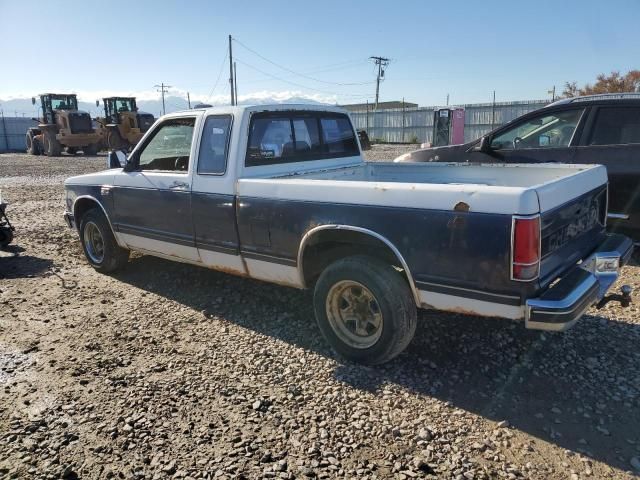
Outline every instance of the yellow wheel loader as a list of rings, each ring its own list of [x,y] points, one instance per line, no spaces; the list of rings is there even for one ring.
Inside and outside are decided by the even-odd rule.
[[[137,107],[135,97],[110,97],[102,99],[104,110],[104,117],[98,117],[96,120],[98,124],[98,130],[102,139],[102,145],[111,150],[129,150],[133,148],[155,121],[154,115],[139,111]],[[99,100],[96,100],[96,106],[100,106]]]
[[[27,153],[35,155],[45,154],[49,156],[59,156],[65,148],[67,153],[74,154],[81,149],[85,155],[94,155],[99,151],[100,136],[94,129],[89,112],[79,111],[76,94],[62,94],[46,93],[40,95],[42,117],[34,120],[39,122],[39,126],[30,128],[26,134],[26,141]],[[36,98],[32,96],[32,104],[36,105]]]

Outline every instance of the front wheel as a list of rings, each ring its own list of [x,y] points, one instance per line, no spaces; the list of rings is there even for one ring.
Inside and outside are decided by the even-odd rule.
[[[0,227],[0,249],[4,249],[5,248],[12,242],[14,237],[13,232],[10,227]]]
[[[374,258],[365,256],[353,256],[336,261],[324,270],[315,286],[314,299],[315,314],[320,330],[336,352],[347,359],[355,362],[372,365],[385,363],[400,354],[408,345],[414,336],[417,322],[417,310],[411,291],[407,283],[393,266],[385,264]]]
[[[125,266],[128,261],[129,251],[118,246],[107,219],[100,209],[94,208],[85,213],[81,218],[80,227],[80,238],[85,255],[89,263],[98,271],[102,273],[109,273],[118,270]]]
[[[51,130],[46,130],[43,134],[44,151],[47,156],[59,156],[62,151],[62,147],[58,140],[57,140],[55,131]]]
[[[99,148],[99,144],[98,143],[94,144],[91,144],[81,148],[86,156],[95,156],[98,152]]]

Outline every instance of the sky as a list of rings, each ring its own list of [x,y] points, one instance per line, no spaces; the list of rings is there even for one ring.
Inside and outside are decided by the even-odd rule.
[[[640,0],[520,1],[507,0],[457,1],[367,1],[327,0],[316,2],[272,0],[264,1],[182,1],[0,0],[0,101],[18,97],[29,97],[45,91],[73,92],[86,102],[109,95],[133,95],[148,99],[160,97],[154,85],[165,82],[176,97],[190,92],[193,101],[229,103],[228,35],[234,36],[233,54],[236,61],[239,99],[300,97],[330,103],[374,102],[376,68],[369,56],[382,56],[390,59],[380,89],[380,101],[404,99],[424,106],[444,105],[448,94],[451,104],[490,102],[495,89],[497,101],[545,99],[554,85],[561,91],[565,81],[592,82],[598,73],[638,68]]]

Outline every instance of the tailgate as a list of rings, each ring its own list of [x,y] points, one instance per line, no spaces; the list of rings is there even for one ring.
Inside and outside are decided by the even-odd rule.
[[[607,202],[607,185],[603,184],[563,204],[541,214],[541,252],[542,258],[540,272],[540,283],[542,287],[546,286],[569,268],[588,256],[603,240],[605,233]]]

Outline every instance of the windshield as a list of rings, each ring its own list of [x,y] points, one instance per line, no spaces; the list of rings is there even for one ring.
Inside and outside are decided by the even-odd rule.
[[[131,98],[119,98],[114,101],[115,105],[115,109],[117,113],[124,112],[133,112],[137,110],[136,108],[135,99]]]
[[[53,110],[77,110],[77,100],[75,95],[57,95],[55,96],[51,96],[51,106]]]

